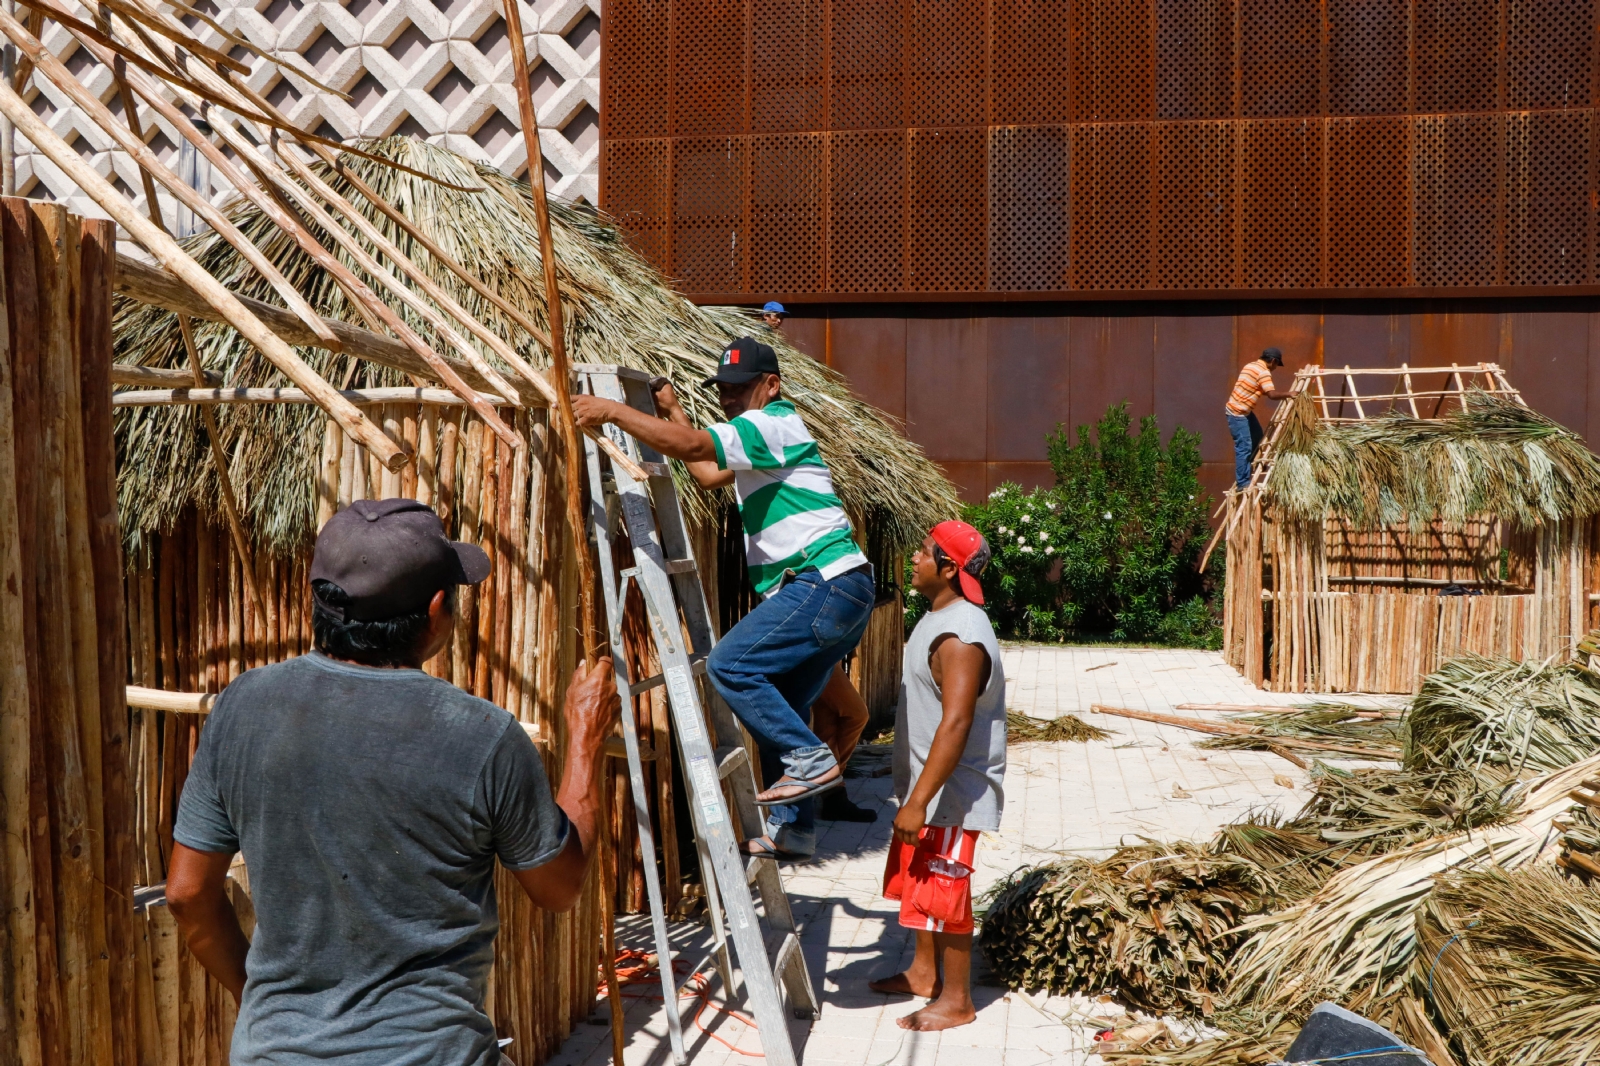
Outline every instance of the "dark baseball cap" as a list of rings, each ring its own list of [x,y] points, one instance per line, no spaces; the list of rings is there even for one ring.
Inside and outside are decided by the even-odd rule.
[[[488,576],[492,567],[485,553],[475,545],[447,540],[440,519],[431,508],[413,499],[358,500],[329,519],[317,538],[309,579],[324,580],[340,587],[352,601],[342,609],[322,602],[321,607],[349,621],[381,621],[424,609],[437,591],[459,584],[477,584]]]
[[[1283,356],[1281,350],[1276,347],[1268,347],[1263,350],[1261,358],[1268,363],[1276,363],[1281,364],[1283,361]]]
[[[745,336],[730,342],[722,353],[718,371],[702,383],[706,386],[722,383],[736,385],[746,384],[763,374],[779,374],[777,358],[772,347]]]

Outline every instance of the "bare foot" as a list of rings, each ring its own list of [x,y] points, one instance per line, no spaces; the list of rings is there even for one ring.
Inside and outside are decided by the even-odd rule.
[[[936,977],[929,986],[915,979],[907,972],[871,981],[868,987],[875,992],[890,994],[909,995],[932,999],[938,997],[942,990],[942,984]]]
[[[918,1031],[939,1031],[971,1023],[975,1020],[976,1014],[970,1002],[958,1005],[947,1004],[942,1000],[937,1000],[924,1008],[897,1019],[896,1025],[904,1029]]]

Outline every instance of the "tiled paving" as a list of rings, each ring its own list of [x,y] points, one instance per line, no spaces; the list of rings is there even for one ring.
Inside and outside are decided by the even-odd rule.
[[[1013,745],[1006,780],[1007,802],[1001,831],[983,837],[974,887],[979,892],[1016,867],[1070,855],[1097,855],[1142,836],[1164,839],[1206,838],[1218,827],[1257,809],[1295,810],[1305,798],[1306,773],[1273,754],[1198,750],[1199,734],[1179,728],[1087,712],[1094,703],[1207,718],[1216,715],[1173,710],[1178,703],[1290,704],[1295,698],[1264,693],[1249,686],[1215,652],[1007,645],[1005,655],[1009,707],[1044,719],[1071,712],[1114,733],[1106,742]],[[976,987],[977,1022],[941,1033],[907,1033],[893,1023],[921,1002],[871,993],[865,982],[904,967],[911,959],[913,936],[895,923],[896,907],[878,895],[894,804],[888,776],[853,778],[847,786],[852,798],[881,812],[875,825],[826,823],[813,861],[785,866],[786,881],[824,1009],[814,1024],[791,1022],[791,1034],[805,1066],[1040,1066],[1047,1062],[1084,1063],[1095,1026],[1087,1017],[1115,1009],[1080,999],[1039,1000],[993,987]],[[714,1038],[748,1051],[759,1051],[758,1035],[736,1020],[709,1008],[702,1013],[710,1035],[688,1021],[689,1060],[698,1066],[752,1061]],[[638,998],[627,1013],[628,1066],[664,1066],[671,1061],[659,999]],[[553,1066],[598,1066],[610,1059],[609,1031],[604,1024],[584,1026],[562,1048]],[[648,947],[648,923],[631,919],[618,936],[630,945]],[[699,944],[704,929],[686,923],[673,934]],[[875,758],[866,754],[856,764],[870,771]]]

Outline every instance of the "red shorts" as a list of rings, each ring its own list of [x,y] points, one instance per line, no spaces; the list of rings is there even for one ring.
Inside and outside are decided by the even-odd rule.
[[[915,848],[904,845],[897,839],[891,839],[884,881],[884,896],[901,902],[899,918],[901,926],[918,930],[945,933],[971,933],[974,928],[970,880],[979,832],[958,827],[924,827]]]

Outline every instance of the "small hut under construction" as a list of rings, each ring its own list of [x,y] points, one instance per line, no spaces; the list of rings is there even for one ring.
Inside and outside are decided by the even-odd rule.
[[[1595,514],[1600,511],[1600,461],[1576,434],[1529,408],[1497,365],[1367,369],[1308,367],[1298,372],[1286,401],[1278,405],[1246,488],[1228,493],[1225,524],[1227,580],[1224,621],[1226,659],[1256,685],[1276,691],[1409,693],[1442,662],[1463,652],[1519,659],[1567,658],[1588,628],[1599,583],[1594,567]]]
[[[205,321],[192,330],[205,367],[222,381],[212,408],[247,543],[241,552],[229,526],[195,390],[132,389],[115,394],[119,502],[128,570],[130,677],[148,689],[215,694],[242,671],[306,651],[311,642],[307,571],[316,530],[351,500],[410,496],[436,506],[452,537],[482,546],[495,563],[491,578],[460,596],[455,642],[424,668],[516,713],[558,767],[564,741],[560,712],[564,683],[579,655],[575,550],[561,504],[566,490],[547,408],[495,406],[528,446],[516,453],[454,396],[419,388],[395,369],[314,347],[300,350],[310,366],[345,388],[414,461],[392,472],[314,405],[270,402],[281,377],[235,329]],[[854,396],[836,374],[773,337],[784,371],[784,390],[811,426],[879,574],[881,604],[848,670],[875,714],[889,713],[898,686],[903,612],[896,585],[900,558],[933,522],[957,509],[951,486],[887,419]],[[721,416],[700,381],[711,374],[727,341],[758,328],[737,310],[696,307],[674,293],[594,214],[552,204],[573,364],[621,364],[672,378],[686,407],[702,425]],[[376,154],[474,193],[369,160],[344,158],[342,168],[403,209],[423,234],[529,319],[544,320],[537,237],[527,187],[440,148],[400,137],[368,147]],[[523,1066],[542,1060],[591,1001],[595,911],[587,903],[574,915],[542,916],[507,882],[501,890],[503,966],[496,969],[497,1022],[523,1045]],[[142,883],[159,884],[170,845],[171,819],[199,718],[158,709],[148,693],[131,726]],[[667,907],[680,909],[694,857],[663,688],[632,701],[651,755],[646,770]],[[730,493],[706,493],[687,477],[678,478],[711,603],[724,631],[756,602],[744,568],[742,532]],[[183,368],[185,346],[175,312],[131,299],[119,302],[113,326],[118,374]],[[294,242],[274,239],[270,220],[248,204],[230,214],[323,316],[341,322],[355,316],[317,262]],[[627,764],[614,758],[610,802],[613,900],[619,913],[642,910],[646,891]],[[265,286],[226,242],[209,233],[185,243],[196,260],[244,296],[266,297]],[[433,280],[490,327],[505,314],[441,267]],[[560,943],[565,930],[571,954],[536,967],[527,942]],[[430,252],[398,230],[389,236],[426,269]],[[209,1004],[226,1030],[231,1006],[213,990]],[[642,605],[636,603],[637,648],[647,656]],[[342,175],[323,167],[324,179],[341,189]],[[660,669],[640,660],[639,677]],[[252,581],[265,603],[256,611]]]

